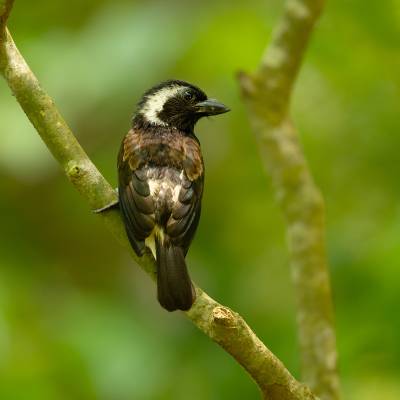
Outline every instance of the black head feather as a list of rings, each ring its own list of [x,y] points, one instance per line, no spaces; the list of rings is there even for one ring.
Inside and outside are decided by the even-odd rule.
[[[192,132],[195,124],[203,116],[216,114],[228,111],[226,107],[218,103],[214,103],[224,107],[224,111],[217,112],[213,109],[203,106],[201,109],[200,105],[204,105],[208,98],[206,94],[199,88],[187,82],[180,80],[167,80],[151,88],[145,92],[138,104],[137,111],[134,118],[134,123],[142,125],[165,126],[173,127],[186,132]]]

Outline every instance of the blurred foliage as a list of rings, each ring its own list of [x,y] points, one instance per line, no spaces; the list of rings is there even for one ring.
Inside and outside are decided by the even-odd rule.
[[[17,1],[9,24],[16,42],[44,86],[53,97],[90,156],[109,180],[116,184],[116,154],[140,94],[156,82],[172,77],[192,81],[233,108],[228,115],[200,122],[197,131],[202,144],[207,171],[202,222],[188,258],[192,277],[218,300],[240,312],[269,347],[299,377],[293,293],[290,282],[283,218],[274,200],[270,182],[265,176],[238,92],[235,75],[239,69],[255,69],[283,4],[279,1],[213,2],[100,0],[38,1],[30,2]],[[92,399],[112,400],[221,399],[258,398],[257,388],[235,362],[178,314],[166,314],[157,304],[154,286],[109,235],[71,187],[10,94],[4,82],[0,80],[0,221],[0,398],[9,400]],[[400,399],[400,319],[398,315],[400,282],[400,207],[399,203],[400,93],[400,1],[370,2],[351,0],[344,2],[329,2],[315,33],[294,93],[293,112],[307,157],[327,202],[327,235],[336,309],[341,372],[345,397],[357,400]]]

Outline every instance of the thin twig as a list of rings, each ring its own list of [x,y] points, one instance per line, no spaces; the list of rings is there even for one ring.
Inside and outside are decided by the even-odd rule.
[[[6,80],[17,100],[47,146],[74,186],[86,200],[92,209],[98,209],[116,200],[116,193],[88,157],[76,139],[57,109],[53,101],[42,88],[16,47],[8,31],[6,31],[0,44],[0,71]],[[265,400],[315,400],[309,389],[294,379],[284,366],[257,337],[245,322],[238,314],[216,302],[200,289],[196,288],[197,298],[192,308],[185,314],[196,326],[233,356],[248,372],[258,385]],[[118,212],[114,210],[99,215],[121,243],[129,248],[124,229]],[[132,256],[138,265],[154,278],[154,261],[149,255],[139,258],[131,251]],[[0,13],[1,21],[5,21],[10,9],[5,12]]]
[[[309,39],[323,6],[324,0],[288,0],[282,17],[257,71],[252,74],[240,73],[239,78],[244,100],[247,106],[251,123],[257,138],[265,166],[273,181],[277,199],[283,210],[287,223],[287,236],[291,258],[291,268],[297,303],[297,318],[302,364],[302,378],[322,400],[335,400],[339,398],[339,380],[337,370],[337,358],[335,333],[333,321],[333,310],[329,276],[325,247],[324,200],[314,182],[289,115],[290,98],[295,80]]]

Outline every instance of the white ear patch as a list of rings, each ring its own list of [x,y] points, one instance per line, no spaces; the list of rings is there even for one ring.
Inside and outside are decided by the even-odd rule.
[[[182,90],[185,89],[181,86],[172,86],[170,87],[166,87],[161,89],[155,93],[147,97],[146,101],[140,112],[146,119],[148,121],[155,124],[164,126],[168,125],[158,117],[159,112],[161,112],[165,103],[172,97],[173,97]]]

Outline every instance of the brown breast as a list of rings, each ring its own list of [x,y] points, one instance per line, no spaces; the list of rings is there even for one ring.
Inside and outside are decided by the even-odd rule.
[[[193,181],[199,178],[203,173],[204,169],[200,146],[196,138],[185,134],[175,129],[163,128],[158,127],[156,132],[153,130],[141,130],[132,128],[124,138],[123,145],[121,152],[123,163],[128,162],[131,170],[133,171],[143,165],[148,164],[158,166],[169,166],[174,167],[180,170],[184,170],[188,178]]]

